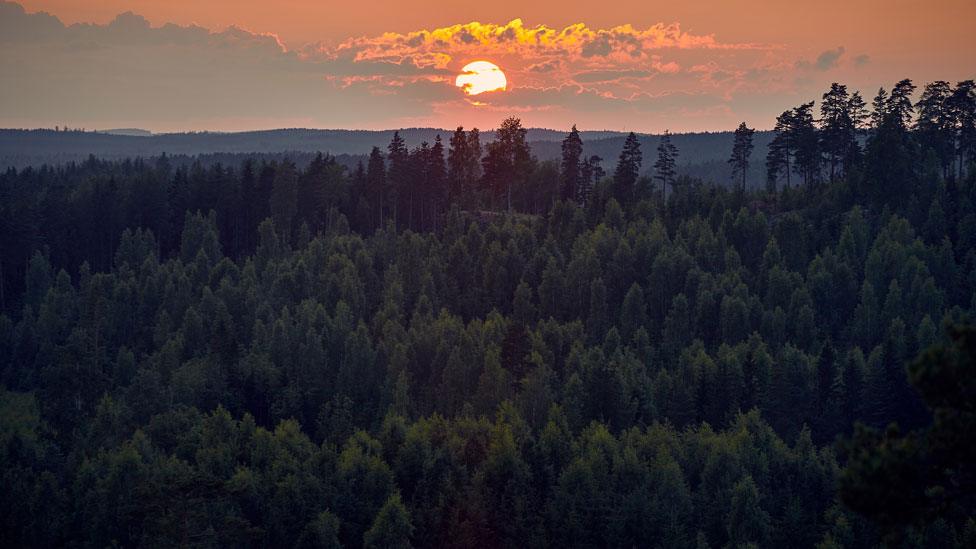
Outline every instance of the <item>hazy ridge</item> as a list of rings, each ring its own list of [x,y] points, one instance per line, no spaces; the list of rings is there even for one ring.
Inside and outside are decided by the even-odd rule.
[[[171,156],[185,156],[187,161],[198,159],[205,163],[235,161],[238,155],[276,156],[291,155],[300,164],[313,153],[322,152],[337,156],[341,163],[352,166],[375,145],[385,150],[395,131],[399,131],[409,148],[416,147],[423,141],[432,142],[439,134],[446,146],[454,130],[431,128],[407,128],[398,130],[286,129],[226,133],[202,132],[135,135],[139,130],[126,128],[125,133],[112,132],[0,129],[0,167],[21,169],[29,166],[54,165],[83,161],[91,155],[104,159],[116,159],[159,156],[164,153]],[[732,132],[675,134],[672,139],[679,150],[678,166],[681,173],[717,182],[725,181],[728,170],[726,163],[732,143]],[[604,168],[611,171],[627,133],[611,131],[581,131],[585,155],[599,155],[604,161]],[[559,159],[560,144],[566,133],[558,130],[531,128],[528,132],[528,139],[535,154],[541,160]],[[639,134],[645,159],[644,172],[649,174],[659,135]],[[756,132],[753,159],[764,158],[772,132]],[[753,161],[749,180],[761,180],[761,162]],[[494,139],[494,131],[484,131],[483,141]]]

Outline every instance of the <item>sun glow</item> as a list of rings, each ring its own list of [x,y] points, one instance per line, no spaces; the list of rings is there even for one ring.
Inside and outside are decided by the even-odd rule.
[[[463,90],[466,95],[477,95],[486,92],[502,90],[506,90],[507,86],[507,80],[505,75],[497,65],[487,61],[474,61],[464,66],[461,73],[456,78],[455,85]]]

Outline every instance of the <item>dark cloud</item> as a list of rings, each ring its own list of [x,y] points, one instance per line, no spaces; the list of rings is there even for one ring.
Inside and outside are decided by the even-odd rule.
[[[605,35],[599,35],[584,44],[581,50],[581,54],[583,57],[604,56],[609,55],[613,50],[609,37]]]
[[[555,59],[541,62],[530,65],[524,69],[528,72],[535,73],[548,73],[559,70],[562,64],[559,60]]]
[[[856,67],[862,67],[868,65],[871,61],[870,56],[866,54],[859,54],[853,60]]]
[[[837,66],[841,57],[842,57],[845,52],[845,48],[841,45],[836,48],[822,52],[817,58],[814,65],[817,70],[824,71],[831,69]]]
[[[353,57],[288,51],[274,35],[258,34],[234,26],[218,32],[195,26],[165,25],[153,28],[143,17],[126,12],[107,24],[66,24],[47,14],[27,14],[19,5],[0,2],[0,71],[18,76],[0,86],[0,126],[48,124],[65,123],[195,128],[222,125],[224,120],[245,120],[242,125],[268,125],[369,126],[403,117],[430,115],[432,101],[443,100],[453,87],[423,79],[445,76],[445,70],[425,66],[423,58],[407,56],[391,61],[356,61]]]
[[[20,4],[6,2],[0,2],[0,42],[19,43],[24,41],[37,42],[47,41],[58,35],[64,28],[62,22],[56,17],[44,12],[40,12],[28,15]]]
[[[413,47],[417,47],[424,43],[427,38],[427,33],[421,32],[407,40],[407,45]]]
[[[478,42],[478,38],[473,35],[468,28],[462,28],[459,32],[454,35],[454,39],[464,44],[470,44]]]

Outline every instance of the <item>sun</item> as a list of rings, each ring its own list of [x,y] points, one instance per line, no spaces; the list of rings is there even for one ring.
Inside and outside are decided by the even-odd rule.
[[[507,86],[507,80],[505,75],[499,67],[493,63],[486,61],[474,61],[464,66],[461,73],[456,78],[455,85],[463,90],[466,95],[477,95],[486,92],[501,90],[506,90]]]

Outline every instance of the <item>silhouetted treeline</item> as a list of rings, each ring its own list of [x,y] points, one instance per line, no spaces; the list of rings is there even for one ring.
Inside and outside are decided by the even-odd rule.
[[[291,129],[230,133],[207,133],[157,134],[150,137],[89,132],[65,131],[62,127],[61,131],[0,129],[0,168],[38,166],[43,164],[58,165],[83,162],[92,154],[103,160],[122,160],[135,157],[150,158],[166,154],[175,159],[181,156],[191,156],[236,158],[230,163],[238,165],[243,155],[278,155],[287,150],[296,162],[304,155],[327,152],[340,158],[344,155],[366,156],[374,145],[386,146],[395,130],[376,131]],[[727,132],[678,134],[673,138],[683,152],[682,173],[701,176],[709,181],[712,172],[702,173],[709,163],[724,160],[726,143],[731,135]],[[580,131],[590,153],[613,160],[626,138],[626,133],[606,131]],[[554,130],[528,128],[526,137],[537,157],[544,160],[558,159],[561,153],[560,142],[565,134]],[[439,132],[445,140],[449,137],[444,131],[432,128],[399,130],[408,147],[419,146],[424,140],[431,144]],[[763,154],[772,132],[767,131],[756,134],[757,154]],[[649,149],[655,145],[657,137],[652,135],[640,135],[642,146]],[[483,131],[482,140],[494,140],[494,131]],[[714,177],[715,182],[721,181],[723,177]]]
[[[853,425],[928,430],[934,442],[960,430],[931,420],[930,410],[954,410],[960,400],[939,401],[939,357],[910,384],[903,365],[930,345],[950,343],[942,326],[970,321],[976,304],[976,170],[965,116],[940,126],[941,157],[911,104],[885,97],[875,125],[856,124],[836,133],[806,105],[790,111],[777,136],[768,188],[753,190],[748,181],[752,134],[744,123],[727,145],[729,187],[711,185],[674,173],[681,150],[667,133],[653,152],[631,134],[607,173],[575,129],[564,139],[560,163],[535,159],[518,119],[506,119],[490,142],[464,129],[409,149],[398,135],[352,170],[322,154],[302,169],[289,159],[175,167],[165,158],[7,171],[0,179],[2,313],[0,317],[0,511],[3,545],[492,546],[876,546],[883,537],[910,546],[972,546],[976,530],[967,484],[948,486],[953,500],[917,501],[940,494],[913,476],[888,508],[873,507],[874,454],[834,448],[839,435],[868,447],[881,437]],[[967,475],[965,447],[942,451],[932,443],[924,455],[943,459],[939,482]],[[905,442],[889,461],[910,472],[914,447]]]

